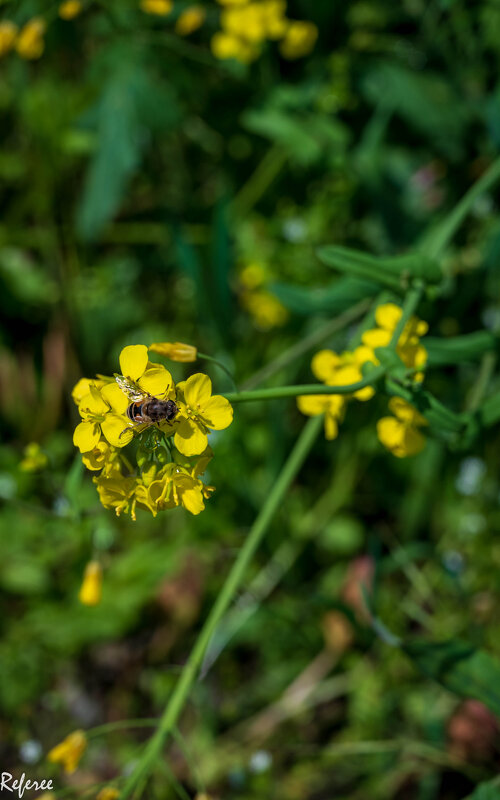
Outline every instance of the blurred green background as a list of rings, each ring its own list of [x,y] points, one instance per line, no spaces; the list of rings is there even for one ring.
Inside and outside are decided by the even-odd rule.
[[[158,716],[248,530],[304,422],[292,400],[240,405],[229,430],[213,435],[210,480],[218,489],[199,518],[178,509],[154,518],[141,512],[136,523],[103,510],[71,440],[77,417],[70,390],[81,376],[115,372],[120,349],[127,344],[184,340],[224,362],[241,386],[258,381],[260,369],[378,290],[348,283],[317,260],[315,247],[331,242],[382,255],[404,252],[429,233],[494,159],[500,147],[500,1],[422,0],[351,2],[289,0],[287,14],[318,25],[319,39],[310,55],[287,62],[271,42],[250,66],[214,58],[209,39],[218,28],[219,5],[206,3],[207,20],[190,38],[175,33],[175,16],[190,4],[176,1],[171,18],[144,14],[132,0],[89,3],[73,21],[58,19],[56,5],[41,0],[3,1],[1,16],[20,25],[40,13],[48,22],[43,56],[30,62],[11,52],[0,61],[0,403],[2,439],[0,450],[0,761],[1,769],[47,777],[78,792],[130,769],[149,731],[136,729],[96,738],[76,775],[64,779],[43,755],[70,731],[123,719]],[[500,659],[499,432],[478,438],[471,452],[450,452],[436,439],[415,459],[395,460],[378,442],[374,425],[388,405],[383,397],[351,406],[336,443],[319,442],[274,521],[237,603],[215,638],[181,723],[187,752],[173,744],[167,761],[191,798],[204,787],[216,799],[458,800],[498,774],[500,740],[494,700],[483,706],[476,691],[450,691],[425,674],[426,665],[376,635],[364,606],[359,580],[367,585],[376,614],[393,634],[411,641],[463,640]],[[500,310],[500,221],[496,194],[481,196],[442,263],[449,280],[446,295],[418,310],[435,338],[483,329],[498,330]],[[462,411],[478,377],[477,362],[433,370],[428,385],[450,408]],[[88,609],[77,602],[82,573],[97,548],[105,570],[102,604]],[[312,346],[267,377],[267,386],[310,381]],[[39,442],[48,464],[35,472],[22,469],[23,449],[31,442]],[[352,323],[325,343],[342,351],[353,332]],[[176,790],[160,779],[147,797],[174,798]],[[207,368],[219,393],[232,389],[222,370]],[[498,672],[481,672],[484,693],[498,691]],[[176,380],[201,366],[173,364]],[[485,787],[482,799],[498,797],[497,789]]]

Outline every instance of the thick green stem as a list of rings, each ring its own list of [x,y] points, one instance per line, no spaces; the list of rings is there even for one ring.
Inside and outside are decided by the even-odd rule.
[[[310,419],[305,426],[280,474],[251,529],[204,625],[161,718],[156,731],[150,740],[136,768],[129,778],[120,796],[120,800],[130,798],[132,793],[142,779],[150,774],[168,736],[172,733],[198,673],[207,647],[219,622],[229,606],[244,577],[247,568],[273,517],[280,506],[287,490],[298,472],[311,448],[322,425],[322,416]]]
[[[293,397],[304,395],[345,394],[350,394],[368,386],[374,385],[378,381],[384,376],[386,369],[382,365],[371,370],[368,376],[353,384],[329,386],[321,384],[313,384],[289,386],[238,392],[239,393],[226,393],[224,396],[232,403],[277,399]]]

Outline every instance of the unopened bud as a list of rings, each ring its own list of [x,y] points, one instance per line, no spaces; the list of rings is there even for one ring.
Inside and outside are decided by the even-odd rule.
[[[95,561],[90,561],[86,566],[82,583],[79,594],[79,599],[82,604],[89,606],[93,606],[99,604],[102,594],[102,568],[99,562]]]
[[[166,342],[162,343],[154,343],[149,346],[149,350],[164,356],[174,361],[186,363],[196,361],[197,357],[197,348],[191,345],[179,342],[169,343],[171,342]]]

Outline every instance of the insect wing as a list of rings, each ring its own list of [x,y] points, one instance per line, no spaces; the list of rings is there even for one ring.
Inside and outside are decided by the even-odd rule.
[[[128,379],[121,375],[115,375],[115,379],[117,383],[120,388],[127,396],[132,402],[140,402],[144,400],[149,397],[148,393],[142,391],[135,385],[131,383]]]

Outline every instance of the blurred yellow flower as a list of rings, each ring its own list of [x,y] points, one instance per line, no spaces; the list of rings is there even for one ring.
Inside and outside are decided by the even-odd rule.
[[[83,579],[79,593],[79,599],[82,604],[89,606],[94,606],[100,603],[102,594],[102,569],[101,564],[97,561],[90,561],[86,566]]]
[[[162,16],[170,14],[173,8],[173,0],[141,0],[140,5],[141,10],[148,14]]]
[[[35,472],[44,469],[48,463],[48,457],[42,450],[39,444],[35,442],[31,442],[25,448],[23,454],[24,456],[19,466],[22,471],[29,472]]]
[[[191,34],[202,26],[206,17],[206,10],[201,6],[191,6],[181,13],[178,18],[175,26],[175,30],[179,35],[184,36]]]
[[[245,289],[252,290],[260,286],[266,282],[267,274],[265,267],[261,264],[257,262],[253,262],[246,265],[241,271],[239,275],[239,279],[242,285]]]
[[[0,57],[6,55],[14,46],[18,31],[18,27],[12,22],[7,20],[0,22]]]
[[[75,771],[83,755],[87,746],[87,740],[84,730],[76,730],[65,738],[62,742],[55,746],[48,754],[48,760],[53,763],[60,763],[63,767],[66,773],[71,773]]]
[[[338,423],[343,420],[346,402],[344,395],[327,394],[323,395],[319,394],[317,395],[304,395],[297,397],[297,406],[302,413],[308,416],[316,416],[320,414],[325,414],[324,424],[325,430],[325,436],[327,440],[332,440],[336,438],[338,434]]]
[[[362,368],[363,364],[370,362],[375,363],[376,359],[371,349],[365,346],[361,346],[350,352],[346,351],[340,355],[330,350],[319,351],[313,358],[311,366],[314,375],[327,385],[350,385],[358,382],[363,379]],[[370,399],[375,393],[373,387],[367,386],[353,393],[356,399],[364,401]]]
[[[191,345],[179,342],[169,343],[171,342],[166,342],[162,343],[154,343],[149,346],[149,351],[162,355],[174,361],[186,363],[196,361],[197,357],[197,348]]]
[[[268,330],[275,327],[279,327],[283,325],[287,322],[289,315],[288,311],[275,296],[263,289],[243,293],[241,297],[241,302],[243,306],[249,313],[255,322],[257,327],[263,330]]]
[[[211,38],[211,49],[214,56],[220,60],[234,59],[242,63],[247,64],[256,59],[259,54],[259,50],[251,46],[235,36],[224,32],[218,32]]]
[[[233,409],[228,400],[221,396],[212,394],[212,384],[210,379],[206,374],[197,373],[177,385],[177,404],[180,410],[180,423],[174,435],[174,445],[183,455],[190,456],[201,454],[206,450],[208,443],[207,433],[211,430],[221,430],[227,428],[233,420]]]
[[[425,335],[428,330],[428,323],[413,315],[405,325],[397,343],[396,351],[403,362],[409,369],[416,369],[424,366],[427,361],[427,351],[420,343],[420,337]],[[362,336],[362,343],[373,350],[378,347],[385,347],[389,345],[402,314],[402,308],[393,303],[387,303],[376,308],[375,319],[378,327],[364,332]],[[416,373],[413,380],[420,381],[424,378],[423,373]]]
[[[120,791],[113,787],[104,787],[97,795],[95,800],[117,800],[120,795]]]
[[[318,35],[318,29],[314,23],[307,21],[290,21],[286,29],[285,35],[280,45],[280,50],[283,57],[290,60],[302,57],[310,53],[314,48]]]
[[[66,20],[70,20],[74,18],[80,14],[83,8],[82,3],[78,0],[67,0],[60,4],[58,11],[60,18]]]
[[[264,25],[267,38],[273,40],[281,39],[285,35],[290,23],[285,16],[286,8],[286,0],[265,0],[262,3],[262,9],[264,21]]]
[[[34,17],[25,24],[18,35],[16,43],[16,49],[18,53],[22,58],[30,60],[38,59],[43,53],[45,44],[43,38],[46,28],[46,23],[41,17]]]
[[[427,421],[421,414],[402,398],[394,397],[389,401],[389,408],[395,416],[381,418],[377,424],[377,431],[378,437],[382,444],[396,456],[400,458],[416,455],[425,447],[426,439],[417,428],[427,425]]]

